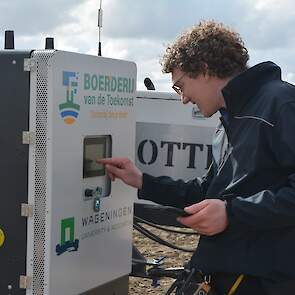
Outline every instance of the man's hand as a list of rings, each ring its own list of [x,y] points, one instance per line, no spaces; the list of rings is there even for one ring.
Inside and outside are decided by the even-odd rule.
[[[228,219],[225,205],[224,201],[217,199],[207,199],[188,207],[184,208],[186,212],[192,214],[192,216],[186,217],[181,217],[176,219],[181,223],[193,229],[197,232],[201,234],[211,236],[219,233],[224,231],[228,225]]]
[[[141,189],[142,187],[142,173],[134,164],[130,159],[126,158],[121,158],[117,157],[115,158],[109,158],[101,159],[97,160],[97,163],[105,164],[105,166],[110,177],[113,182],[116,178],[120,178],[123,182],[136,188]]]

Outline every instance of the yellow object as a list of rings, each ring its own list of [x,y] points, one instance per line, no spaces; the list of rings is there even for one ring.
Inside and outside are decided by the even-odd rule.
[[[233,295],[236,291],[238,287],[242,281],[244,277],[244,276],[242,273],[237,279],[233,285],[232,286],[229,292],[228,291],[228,295]]]
[[[5,239],[5,235],[2,229],[0,227],[0,247],[2,247],[4,243]]]

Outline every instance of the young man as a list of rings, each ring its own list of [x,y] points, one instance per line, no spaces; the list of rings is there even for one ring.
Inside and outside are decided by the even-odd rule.
[[[218,294],[228,294],[235,283],[238,286],[234,294],[295,294],[295,194],[295,87],[281,80],[281,69],[272,62],[265,62],[247,69],[248,53],[239,35],[223,25],[212,21],[204,21],[178,38],[172,46],[168,47],[162,61],[163,72],[172,74],[173,89],[182,97],[183,103],[190,102],[197,105],[204,116],[209,117],[219,110],[221,114],[221,124],[217,129],[213,141],[213,162],[205,177],[186,182],[165,177],[154,177],[140,172],[130,160],[123,157],[103,160],[112,179],[119,178],[126,183],[139,189],[139,197],[148,199],[161,204],[183,208],[193,215],[178,220],[201,234],[199,245],[189,264],[199,269],[205,274],[211,275],[211,284]]]

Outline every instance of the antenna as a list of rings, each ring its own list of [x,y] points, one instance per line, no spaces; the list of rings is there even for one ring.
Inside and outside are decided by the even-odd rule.
[[[98,35],[99,33],[98,38],[98,56],[101,56],[102,55],[101,48],[101,36],[102,20],[103,13],[102,8],[102,0],[100,0],[100,7],[98,11],[98,26],[99,30]]]

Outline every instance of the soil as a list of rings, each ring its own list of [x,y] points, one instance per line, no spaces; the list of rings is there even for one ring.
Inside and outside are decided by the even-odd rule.
[[[135,230],[133,232],[133,243],[138,249],[144,255],[146,259],[157,259],[164,256],[166,257],[162,266],[163,267],[182,267],[185,262],[189,261],[192,254],[169,248],[167,246],[163,246],[147,238],[140,233]],[[129,294],[132,295],[139,294],[143,295],[148,294],[165,294],[171,285],[175,279],[161,279],[159,282],[160,286],[156,287],[156,288],[152,286],[152,281],[148,279],[130,277],[129,282]],[[148,229],[161,238],[173,244],[184,248],[193,249],[197,248],[198,240],[198,235],[188,235],[171,233],[160,230],[144,225]],[[187,231],[185,229],[168,227],[172,229],[183,230]]]

